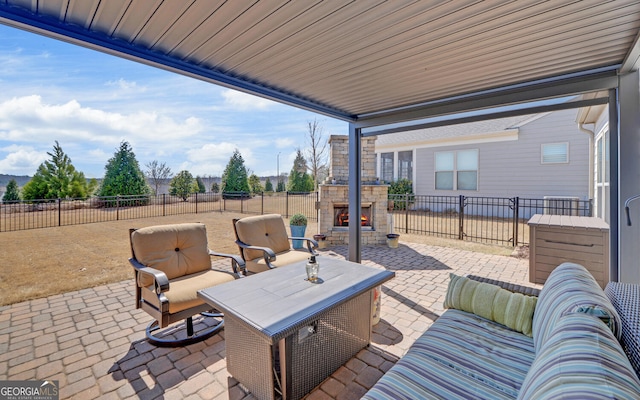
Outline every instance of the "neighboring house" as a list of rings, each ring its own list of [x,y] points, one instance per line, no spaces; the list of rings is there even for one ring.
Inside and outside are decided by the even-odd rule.
[[[413,181],[414,193],[420,195],[499,197],[543,198],[550,196],[590,200],[590,138],[576,123],[577,110],[568,110],[403,132],[378,136],[376,142],[377,172],[381,180],[388,182],[404,178]]]

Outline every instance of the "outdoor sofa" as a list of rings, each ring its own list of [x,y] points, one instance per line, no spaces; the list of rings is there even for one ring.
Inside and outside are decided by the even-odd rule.
[[[640,307],[640,290],[638,285],[610,283],[604,292],[588,271],[578,264],[565,263],[556,268],[538,293],[523,287],[475,277],[452,276],[445,302],[446,310],[395,365],[365,394],[364,399],[585,399],[640,399],[640,331],[638,311]]]

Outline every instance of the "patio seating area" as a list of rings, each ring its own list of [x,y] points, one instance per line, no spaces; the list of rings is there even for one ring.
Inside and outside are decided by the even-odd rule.
[[[94,398],[235,399],[252,398],[226,370],[224,331],[202,342],[179,348],[160,348],[147,343],[144,327],[152,320],[144,311],[135,309],[131,280],[10,305],[0,308],[0,380],[20,380],[43,379],[60,381],[60,398]],[[390,249],[385,246],[365,246],[362,250],[363,264],[394,271],[397,276],[383,286],[381,321],[373,327],[373,343],[341,367],[309,394],[308,399],[358,399],[382,376],[443,311],[443,304],[450,273],[471,274],[532,286],[528,281],[528,260],[412,243],[401,243],[397,249]],[[319,262],[329,257],[345,258],[348,246],[334,246],[320,251]],[[228,261],[220,260],[220,268],[229,268]]]

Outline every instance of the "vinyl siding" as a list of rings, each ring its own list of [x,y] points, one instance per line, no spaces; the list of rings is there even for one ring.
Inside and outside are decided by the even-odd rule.
[[[428,195],[464,195],[469,196],[542,198],[544,196],[569,196],[587,200],[590,181],[588,174],[588,135],[580,131],[575,121],[576,110],[566,110],[547,114],[521,127],[518,136],[518,140],[449,146],[422,148],[416,149],[416,181],[414,185],[415,194]],[[479,149],[478,191],[435,190],[434,153],[440,151],[456,151],[468,149]],[[541,144],[557,142],[569,142],[569,164],[541,164]]]

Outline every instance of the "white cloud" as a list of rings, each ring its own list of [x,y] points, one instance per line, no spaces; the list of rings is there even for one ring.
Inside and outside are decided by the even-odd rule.
[[[224,99],[224,105],[237,111],[256,110],[265,110],[276,104],[272,101],[259,97],[251,95],[231,89],[227,89],[221,93]]]
[[[41,163],[45,161],[49,156],[44,152],[39,151],[27,146],[12,145],[7,147],[0,149],[0,154],[2,154],[0,161],[0,171],[5,174],[24,175],[33,175]]]

